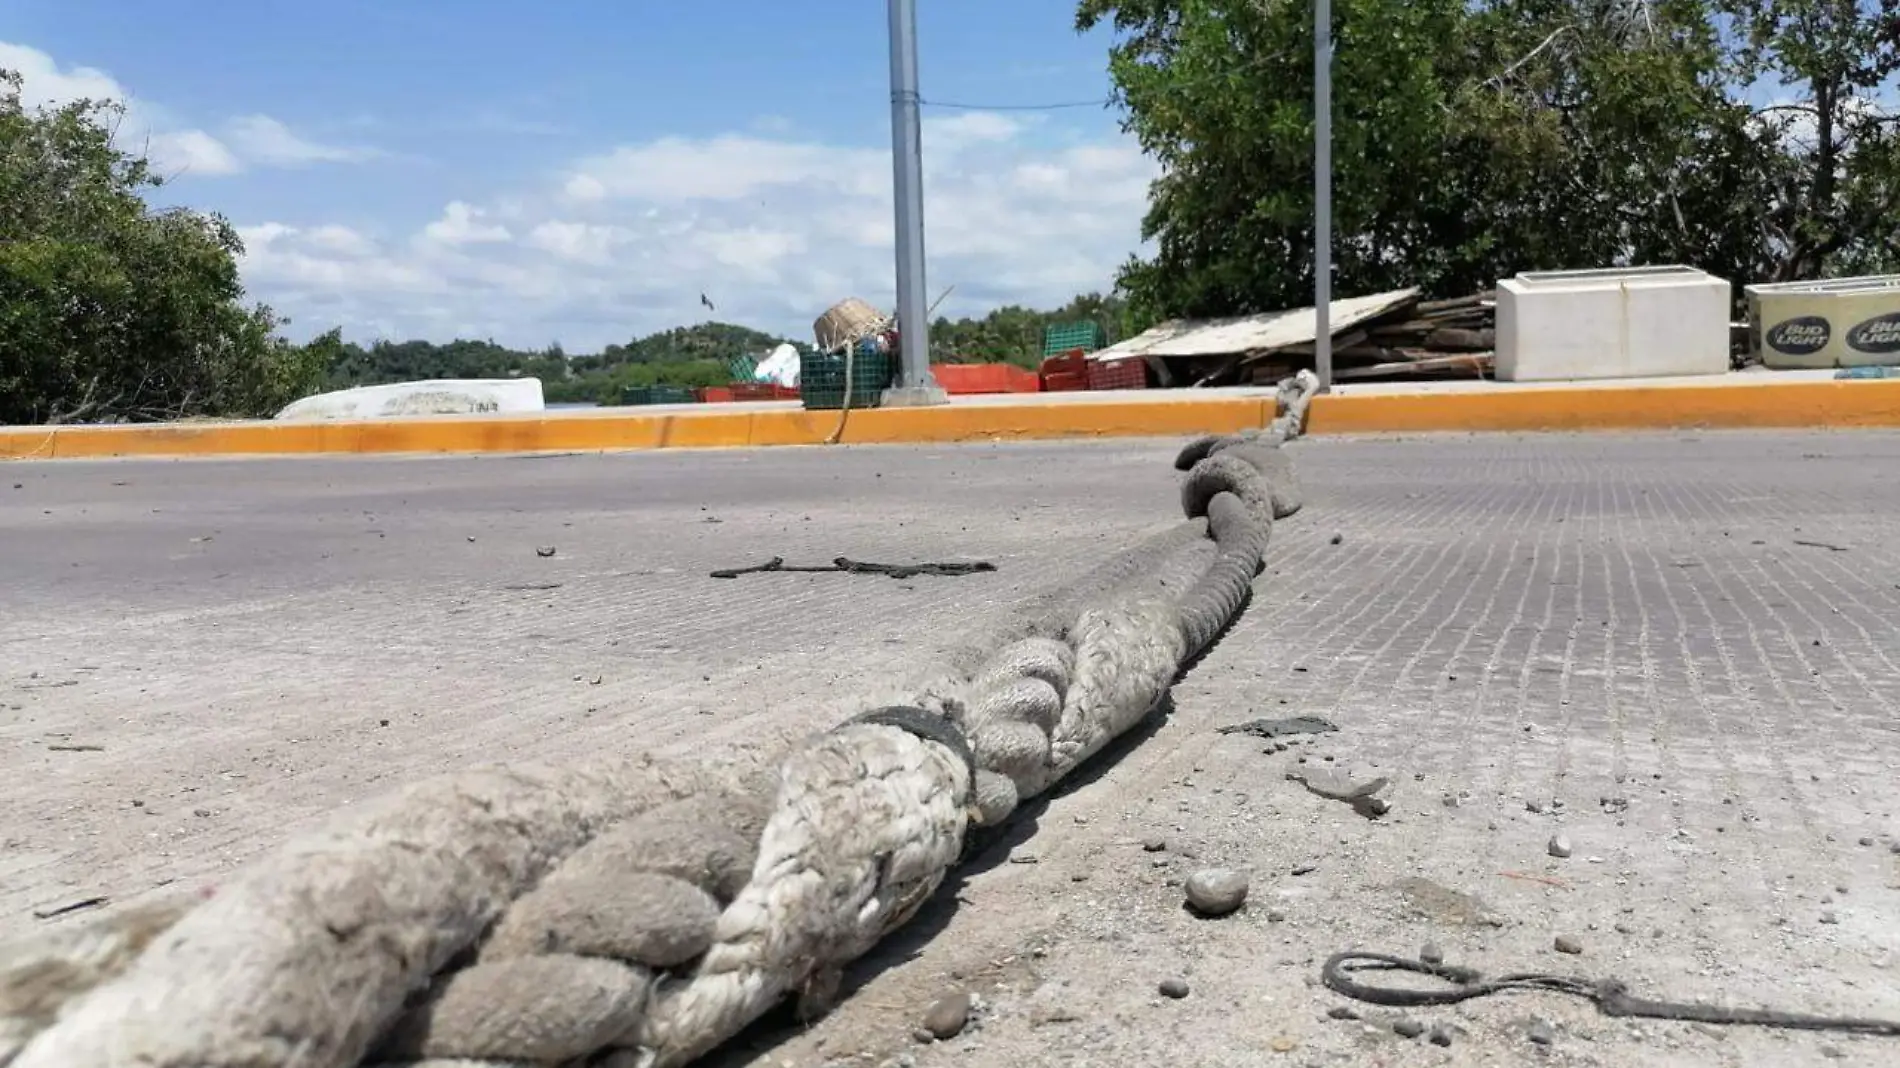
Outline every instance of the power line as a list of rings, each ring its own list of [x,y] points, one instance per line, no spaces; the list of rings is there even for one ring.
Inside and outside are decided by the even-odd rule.
[[[1034,111],[1059,110],[1108,105],[1113,102],[1113,98],[1106,97],[1098,99],[1031,104],[983,104],[919,99],[920,106],[949,109],[993,111]]]
[[[959,110],[1004,111],[1046,111],[1105,106],[1116,103],[1118,98],[1111,96],[1093,99],[1021,104],[985,104],[954,101],[943,101],[918,98],[919,106]],[[1194,78],[1185,79],[1166,87],[1166,91],[1176,92],[1229,81],[1237,74],[1248,74],[1267,67],[1282,65],[1290,58],[1286,53],[1274,53],[1254,58],[1233,68]]]

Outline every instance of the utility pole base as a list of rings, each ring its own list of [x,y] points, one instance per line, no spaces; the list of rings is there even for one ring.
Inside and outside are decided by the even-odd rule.
[[[945,390],[932,379],[923,384],[891,386],[882,395],[882,406],[886,408],[909,408],[948,405],[949,397]]]

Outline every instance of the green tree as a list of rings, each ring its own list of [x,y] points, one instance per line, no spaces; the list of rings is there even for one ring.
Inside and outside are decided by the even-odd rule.
[[[1769,248],[1762,274],[1780,280],[1796,280],[1836,273],[1881,273],[1900,270],[1900,51],[1900,9],[1875,0],[1722,0],[1721,6],[1739,27],[1739,42],[1727,68],[1733,82],[1772,84],[1782,97],[1759,111],[1779,165],[1760,225]]]
[[[980,319],[966,318],[955,320],[939,317],[931,326],[932,362],[957,363],[1009,363],[1034,368],[1041,359],[1043,332],[1050,324],[1091,321],[1101,326],[1106,337],[1113,340],[1134,334],[1126,302],[1116,296],[1091,293],[1072,298],[1065,306],[1047,312],[1014,305],[997,308]]]
[[[151,212],[140,194],[162,183],[144,159],[117,148],[111,133],[122,106],[85,99],[56,108],[24,108],[19,74],[0,69],[0,423],[167,418],[190,415],[266,415],[315,386],[331,348],[293,346],[275,335],[281,322],[267,306],[244,307],[236,260],[243,248],[233,227],[223,218],[182,209]]]
[[[1336,0],[1334,38],[1335,290],[1353,294],[1417,284],[1434,296],[1471,292],[1519,270],[1662,262],[1689,262],[1742,282],[1890,263],[1894,227],[1876,222],[1894,206],[1893,119],[1873,102],[1893,93],[1894,14],[1862,0]],[[1081,0],[1077,26],[1112,25],[1118,33],[1109,61],[1126,127],[1163,166],[1143,227],[1157,254],[1125,263],[1117,282],[1140,319],[1260,311],[1310,302],[1312,257],[1312,8],[1302,0]],[[1810,116],[1835,115],[1836,148],[1802,155],[1745,99],[1768,74],[1809,86]]]

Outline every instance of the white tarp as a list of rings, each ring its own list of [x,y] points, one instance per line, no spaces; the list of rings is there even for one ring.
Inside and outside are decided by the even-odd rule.
[[[278,420],[370,419],[425,415],[457,415],[545,411],[542,383],[537,377],[520,378],[479,380],[467,379],[428,380],[360,387],[318,394],[295,401],[276,414]]]
[[[800,366],[799,352],[791,344],[781,344],[763,361],[759,363],[754,373],[754,381],[763,383],[768,382],[785,387],[794,387],[798,385]]]
[[[1316,341],[1318,319],[1313,306],[1235,318],[1169,321],[1114,345],[1089,354],[1089,360],[1107,360],[1130,356],[1175,357],[1217,356],[1286,348]],[[1330,304],[1330,331],[1336,335],[1418,299],[1419,292],[1415,287],[1396,291],[1335,301]]]

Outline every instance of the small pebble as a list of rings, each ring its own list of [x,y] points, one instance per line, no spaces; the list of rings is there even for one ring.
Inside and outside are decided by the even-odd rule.
[[[1147,852],[1153,853],[1164,852],[1167,848],[1167,844],[1165,839],[1160,837],[1150,837],[1143,840],[1142,845],[1142,849]]]
[[[1187,879],[1184,888],[1187,903],[1198,912],[1210,916],[1223,916],[1234,912],[1244,904],[1249,890],[1249,878],[1243,873],[1227,869],[1207,869],[1196,872]]]
[[[1453,1038],[1451,1031],[1445,1026],[1441,1025],[1432,1028],[1427,1037],[1431,1044],[1442,1047],[1448,1047],[1452,1044]]]
[[[1189,984],[1184,980],[1176,978],[1169,978],[1160,982],[1157,989],[1160,994],[1171,999],[1181,999],[1187,997],[1190,992]]]
[[[1557,858],[1567,858],[1573,855],[1574,848],[1572,842],[1566,835],[1560,834],[1552,836],[1547,845],[1547,851],[1550,856]]]
[[[1360,1018],[1356,1010],[1348,1006],[1333,1006],[1327,1010],[1327,1017],[1336,1020],[1356,1020]]]
[[[972,1005],[971,996],[967,991],[957,990],[940,998],[927,1009],[922,1019],[922,1025],[935,1039],[944,1040],[952,1038],[962,1032],[968,1021]]]
[[[1403,1017],[1393,1022],[1392,1029],[1396,1035],[1409,1039],[1415,1039],[1425,1032],[1425,1025],[1418,1021],[1410,1018]]]
[[[1862,837],[1858,840],[1858,844],[1862,847],[1870,847],[1875,844],[1875,840],[1871,837]]]
[[[1270,923],[1280,923],[1286,921],[1287,916],[1284,912],[1276,910],[1269,910],[1266,915],[1266,920]]]
[[[1558,952],[1575,955],[1583,953],[1584,947],[1580,940],[1570,935],[1559,935],[1554,940],[1553,946]]]
[[[1442,949],[1434,943],[1427,943],[1420,949],[1419,958],[1421,962],[1435,967],[1443,963],[1444,958]]]
[[[1819,921],[1823,924],[1838,924],[1839,920],[1837,914],[1831,910],[1820,913]]]
[[[1537,800],[1534,799],[1525,801],[1525,807],[1528,812],[1535,814],[1542,814],[1545,810],[1544,804]]]
[[[541,546],[536,549],[536,555],[545,558],[555,556],[557,551],[556,546]]]
[[[1555,1040],[1555,1032],[1548,1023],[1538,1019],[1530,1025],[1527,1035],[1530,1042],[1536,1045],[1545,1046],[1553,1045]]]

